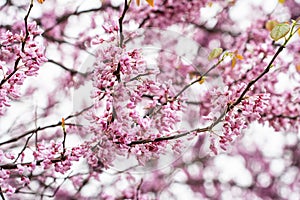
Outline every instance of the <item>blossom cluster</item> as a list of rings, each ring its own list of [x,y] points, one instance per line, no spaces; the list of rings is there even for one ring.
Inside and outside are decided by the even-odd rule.
[[[36,162],[39,162],[43,169],[47,169],[52,168],[53,164],[55,172],[58,172],[62,174],[66,173],[71,168],[72,164],[72,162],[77,161],[81,158],[83,158],[87,151],[85,147],[83,146],[76,147],[76,146],[70,149],[63,149],[63,146],[61,142],[56,142],[52,140],[49,144],[39,143],[37,147],[37,150],[33,152],[33,155]]]
[[[159,69],[148,68],[140,50],[136,49],[130,50],[125,47],[118,47],[118,38],[114,36],[118,30],[118,26],[113,25],[104,27],[106,33],[113,36],[109,37],[110,44],[104,39],[99,37],[93,44],[101,44],[98,51],[93,80],[94,89],[92,96],[95,102],[93,111],[89,114],[95,123],[91,125],[91,129],[98,136],[100,151],[105,151],[107,145],[115,148],[116,154],[124,154],[124,152],[135,155],[141,164],[145,164],[146,160],[152,157],[158,157],[165,149],[168,141],[152,142],[148,144],[133,144],[137,141],[148,140],[153,141],[157,138],[169,135],[176,132],[181,121],[180,117],[185,107],[179,98],[174,98],[176,91],[172,86],[172,82],[162,80],[157,76],[161,73]],[[106,166],[112,164],[113,158],[111,151],[109,154],[98,156]],[[100,128],[101,132],[98,134]]]
[[[15,192],[15,188],[10,184],[10,177],[12,172],[10,170],[2,169],[1,167],[0,172],[0,186],[3,192],[9,195],[13,194]],[[8,163],[14,160],[15,158],[16,157],[12,154],[8,152],[7,153],[3,152],[4,151],[0,149],[0,163]]]
[[[171,1],[155,0],[155,8],[150,8],[149,6],[142,8],[132,6],[135,15],[131,16],[138,23],[144,26],[149,27],[157,27],[165,29],[166,28],[174,23],[183,24],[187,22],[192,23],[199,23],[199,19],[201,19],[201,13],[200,9],[203,7],[209,6],[215,1],[199,1],[195,0],[184,2],[186,1],[175,2],[177,1]],[[172,20],[168,19],[172,18]]]
[[[271,126],[277,131],[299,132],[299,70],[299,42],[289,41],[283,52],[276,53],[284,40],[273,41],[266,25],[269,20],[291,24],[290,19],[296,19],[300,4],[293,0],[279,1],[271,13],[267,13],[262,2],[249,2],[255,14],[248,23],[234,17],[236,10],[246,1],[194,0],[185,1],[155,0],[152,8],[143,0],[138,7],[133,1],[102,1],[86,6],[83,2],[47,1],[32,1],[33,9],[40,10],[33,15],[28,11],[25,24],[20,22],[0,26],[0,117],[11,121],[11,116],[6,116],[5,110],[16,99],[24,100],[19,88],[28,77],[40,75],[39,69],[46,60],[44,49],[49,59],[47,63],[59,68],[55,82],[50,75],[41,81],[51,84],[52,91],[43,91],[42,85],[32,84],[27,88],[27,96],[42,91],[46,102],[38,101],[25,118],[17,108],[13,114],[20,115],[12,125],[4,124],[0,145],[0,192],[5,196],[14,193],[12,199],[30,199],[29,195],[61,199],[171,199],[176,195],[177,187],[188,186],[198,199],[234,199],[236,193],[247,199],[288,198],[289,190],[298,193],[299,161],[299,142],[296,134],[287,133],[283,136],[287,145],[282,145],[282,158],[267,158],[261,150],[267,145],[241,145],[235,142],[245,131],[254,122]],[[224,154],[211,156],[211,152],[216,154],[222,150],[237,155],[244,165],[244,171],[251,180],[245,185],[240,185],[240,177],[227,181],[216,168],[218,161]],[[85,109],[69,111],[70,103],[65,102],[72,94],[72,89],[83,88],[88,81],[92,81],[91,104],[85,104]],[[16,21],[15,13],[28,6],[21,2],[9,1],[0,7],[1,15],[6,14]],[[193,150],[176,157],[176,161],[160,171],[166,155],[184,152],[185,139],[198,140],[190,146]],[[81,72],[80,66],[86,67],[85,59],[87,54],[96,59],[89,73]],[[208,52],[217,47],[226,50],[217,58],[207,59]],[[154,170],[147,174],[133,174],[137,168],[146,169],[150,166]],[[39,42],[41,32],[35,23],[29,23],[33,17],[43,29],[43,46]],[[186,41],[189,36],[199,42],[195,47]],[[278,87],[283,82],[289,82],[287,89]],[[272,169],[278,162],[281,173]],[[227,159],[220,168],[226,170]],[[232,55],[242,58],[233,62]],[[64,132],[63,136],[61,129],[53,130],[62,125]],[[182,34],[168,31],[164,29],[176,30]],[[267,73],[263,74],[271,62],[270,68]],[[251,88],[247,88],[248,83],[254,83]],[[272,140],[280,134],[269,136]],[[91,187],[98,189],[88,193]],[[85,119],[71,121],[76,117]],[[131,31],[138,27],[144,30]],[[75,163],[80,164],[80,173]],[[65,120],[57,122],[63,115]],[[81,98],[88,98],[85,93]],[[10,149],[16,154],[9,154]],[[75,145],[74,140],[81,143]]]
[[[10,98],[15,99],[19,98],[20,95],[19,90],[19,86],[23,84],[25,79],[29,76],[35,76],[41,65],[47,60],[44,55],[44,47],[40,44],[33,38],[40,34],[41,34],[41,30],[37,27],[36,23],[29,23],[26,28],[29,34],[27,37],[24,31],[15,34],[9,31],[0,34],[0,44],[1,59],[1,63],[0,68],[1,72],[0,79],[1,77],[0,94],[1,94],[0,101],[0,115],[3,115],[5,112],[5,107],[9,106]]]
[[[233,105],[240,97],[246,88],[246,84],[242,84],[238,85],[230,90],[229,91],[227,86],[223,92],[219,91],[214,91],[214,95],[218,96],[216,104],[224,108],[225,115],[224,120],[222,126],[222,131],[221,135],[217,135],[219,141],[217,142],[222,150],[226,150],[229,144],[233,142],[248,126],[252,122],[260,120],[262,116],[261,116],[265,111],[267,109],[270,98],[270,96],[268,93],[264,93],[251,96],[244,96],[240,104],[233,106]],[[210,147],[213,152],[217,154],[216,142],[214,141],[216,140],[214,135],[211,135],[211,143]]]

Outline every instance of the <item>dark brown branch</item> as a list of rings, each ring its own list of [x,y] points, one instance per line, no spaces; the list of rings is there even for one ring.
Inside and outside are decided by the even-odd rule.
[[[120,71],[121,69],[121,65],[119,61],[118,65],[117,70],[113,72],[113,75],[115,75],[119,84],[121,81],[121,75]]]
[[[262,73],[255,79],[249,82],[248,84],[240,96],[232,105],[229,109],[231,109],[235,106],[237,105],[242,101],[246,94],[250,89],[252,85],[253,85],[259,80],[266,74],[268,73],[272,66],[275,60],[284,48],[284,46],[280,46],[279,48],[268,65]]]
[[[120,39],[119,43],[119,47],[122,48],[123,46],[124,39],[123,30],[123,21],[125,17],[126,12],[128,11],[130,2],[131,2],[130,0],[128,5],[128,3],[127,0],[125,0],[124,7],[123,11],[120,18],[119,19],[119,32],[120,36],[119,41]],[[117,76],[116,77],[118,82],[120,83],[121,81],[121,71],[120,73],[121,68],[121,64],[119,61],[116,71],[114,71],[113,75]]]
[[[30,130],[24,133],[23,134],[8,140],[0,143],[0,146],[3,145],[15,142],[30,134],[39,132],[39,131],[51,128],[57,127],[62,125],[62,123],[60,120],[58,123],[36,128],[37,129]],[[88,110],[94,106],[90,106],[75,114],[74,115],[70,115],[64,119],[66,120],[80,115]],[[79,126],[81,125],[71,123],[67,123],[64,125],[73,126]]]
[[[30,139],[31,139],[31,138],[35,133],[34,131],[27,139],[22,149],[19,153],[15,160],[14,159],[14,163],[17,162],[17,161],[21,155],[26,149]]]
[[[123,30],[123,21],[125,17],[125,15],[129,8],[129,6],[131,2],[131,0],[129,2],[129,3],[125,0],[124,7],[123,11],[120,18],[119,19],[119,32],[120,36],[119,41],[120,39],[119,43],[119,47],[122,48],[123,46],[124,39]],[[114,71],[113,75],[115,75],[117,79],[117,80],[120,84],[121,80],[121,71],[120,73],[121,68],[121,64],[119,61],[116,71]]]
[[[76,193],[77,194],[79,194],[83,188],[87,185],[90,180],[91,176],[88,176],[88,177],[84,179],[81,185],[78,189]]]
[[[19,165],[25,166],[29,166],[33,163],[32,162],[29,162],[25,163],[12,163],[1,165],[0,164],[0,169],[17,169],[18,164]],[[57,157],[57,158],[50,160],[52,161],[50,162],[54,164],[60,162],[64,160],[65,159],[61,157]],[[38,166],[42,165],[40,164],[45,160],[38,160],[37,162],[36,160],[36,165]]]
[[[88,73],[84,73],[77,71],[76,70],[65,67],[64,65],[58,62],[51,59],[48,59],[48,62],[56,65],[67,71],[71,73],[71,75],[79,74],[80,75],[84,77],[85,77],[89,74]]]
[[[209,127],[195,129],[184,133],[161,137],[154,139],[155,140],[148,139],[133,141],[130,143],[126,145],[130,146],[133,146],[139,144],[153,143],[162,141],[171,140],[177,139],[193,133],[197,133],[209,131],[211,130],[210,126],[207,126]],[[118,144],[117,142],[116,144]]]
[[[93,107],[95,105],[90,105],[92,106],[89,106],[85,108],[79,112],[75,114],[71,115],[69,115],[69,116],[64,119],[67,120],[69,119],[72,118],[79,116],[83,113],[87,111]],[[66,125],[68,125],[67,123]]]
[[[138,185],[136,190],[137,190],[136,194],[136,198],[137,200],[140,199],[141,187],[143,182],[143,178],[142,177],[140,182],[139,185]]]
[[[21,45],[21,51],[24,52],[24,47],[25,49],[26,42],[29,36],[28,25],[28,18],[32,9],[33,5],[33,0],[31,0],[31,3],[30,3],[28,11],[25,17],[24,16],[25,26],[25,37],[22,42]],[[16,60],[14,65],[14,69],[5,79],[4,77],[0,83],[0,87],[1,89],[2,85],[6,83],[18,70],[18,66],[20,61],[21,61],[21,57],[19,56]]]
[[[281,115],[277,115],[275,116],[271,119],[278,118],[284,118],[292,120],[296,120],[296,119],[300,118],[300,115],[292,116]]]
[[[272,66],[275,60],[284,48],[284,45],[283,45],[279,47],[279,48],[263,72],[256,78],[248,83],[246,87],[243,91],[242,93],[236,101],[230,104],[228,104],[226,109],[219,117],[211,126],[211,128],[212,128],[218,124],[226,115],[229,111],[230,111],[236,106],[244,100],[246,93],[249,92],[250,88],[265,75],[268,73]]]
[[[64,178],[62,183],[58,185],[55,189],[54,188],[54,187],[50,185],[52,185],[57,182],[55,177],[54,179],[51,183],[47,184],[47,185],[40,181],[39,181],[41,185],[45,185],[44,186],[43,192],[39,193],[38,193],[34,191],[35,192],[21,191],[17,191],[17,193],[24,194],[28,194],[36,196],[38,195],[42,197],[41,198],[42,200],[44,196],[45,197],[51,198],[55,197],[56,194],[60,188],[65,182],[69,177],[70,176],[68,176]],[[44,194],[44,193],[47,188],[51,188],[49,189],[54,190],[53,194]]]
[[[23,42],[22,43],[22,52],[24,52],[25,44],[26,44],[26,40],[27,40],[29,36],[28,25],[28,18],[31,11],[33,7],[33,0],[31,0],[31,2],[27,13],[25,17],[24,16],[25,28],[25,37]]]
[[[62,142],[63,148],[62,157],[64,157],[66,149],[65,142],[66,144],[66,137],[67,133],[65,127],[65,122],[63,121],[65,121],[63,117],[62,122],[63,136],[63,141]]]
[[[77,10],[73,12],[62,16],[56,19],[56,23],[52,26],[48,28],[44,31],[43,35],[50,31],[55,27],[60,24],[66,21],[72,16],[78,16],[85,13],[100,11],[101,10],[105,8],[102,6],[98,8],[96,8],[80,11],[78,12]]]
[[[223,61],[223,57],[222,59],[218,60],[218,62],[213,65],[203,74],[202,75],[199,73],[200,76],[197,79],[186,85],[173,97],[167,98],[167,102],[161,105],[156,109],[154,108],[149,111],[144,117],[149,116],[151,116],[156,113],[160,111],[163,105],[166,105],[167,103],[168,102],[177,100],[180,95],[189,88],[196,83],[202,80],[213,70]],[[147,97],[151,98],[151,96],[149,95],[145,95],[145,97]]]
[[[39,127],[35,129],[28,131],[21,135],[8,140],[0,143],[0,146],[3,145],[15,142],[23,138],[24,137],[33,133],[36,133],[42,130],[43,130],[56,127],[61,126],[61,122],[59,121],[58,123],[42,127]],[[75,126],[77,125],[75,124],[73,124],[69,123],[71,124],[66,123],[66,125]]]
[[[127,12],[129,8],[129,4],[131,3],[131,0],[130,0],[128,5],[128,1],[126,0],[125,0],[124,7],[121,17],[119,19],[119,25],[120,41],[119,45],[122,49],[124,39],[123,30],[123,21],[125,17],[126,13]]]
[[[280,47],[277,51],[268,65],[262,73],[255,79],[249,82],[247,86],[242,93],[238,99],[233,103],[228,105],[225,111],[220,115],[218,119],[213,122],[210,126],[201,129],[197,129],[180,134],[169,136],[162,137],[154,139],[155,140],[148,139],[133,141],[130,143],[126,145],[131,146],[138,144],[142,144],[156,142],[177,139],[196,132],[197,133],[203,132],[210,131],[218,124],[219,124],[229,111],[231,110],[243,100],[246,94],[250,89],[252,85],[253,85],[258,81],[265,75],[268,73],[273,64],[275,60],[283,49],[284,49],[284,46],[280,46]],[[211,69],[207,71],[209,72]]]
[[[208,73],[215,69],[223,60],[224,59],[220,59],[218,62],[211,67],[203,74],[195,80],[189,84],[184,87],[179,93],[176,94],[178,95],[175,95],[174,99],[176,99],[186,90],[191,86],[196,83],[200,81],[206,76],[208,75]]]
[[[0,186],[0,195],[2,200],[5,200],[4,193],[3,195],[2,188]]]

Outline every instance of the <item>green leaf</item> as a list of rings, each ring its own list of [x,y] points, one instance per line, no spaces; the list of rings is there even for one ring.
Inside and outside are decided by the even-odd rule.
[[[290,25],[286,23],[279,23],[281,24],[277,24],[272,30],[270,34],[271,38],[276,41],[282,38],[287,35],[290,30]]]
[[[216,48],[212,50],[209,55],[208,58],[210,60],[214,59],[218,57],[222,54],[223,50],[222,48]]]

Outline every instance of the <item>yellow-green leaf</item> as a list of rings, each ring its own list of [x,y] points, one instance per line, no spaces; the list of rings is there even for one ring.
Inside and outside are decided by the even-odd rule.
[[[136,0],[137,7],[138,6],[140,5],[140,0]]]
[[[154,7],[154,0],[146,0],[149,5],[153,7]]]
[[[231,63],[231,67],[234,68],[235,66],[237,61],[235,55],[232,59]]]
[[[199,84],[203,84],[205,81],[206,77],[202,76],[204,77],[201,77],[200,81],[199,79]]]
[[[65,131],[65,120],[66,119],[62,118],[61,123],[61,125],[64,131]]]
[[[300,72],[300,63],[299,63],[295,66],[296,68],[296,70],[299,74]]]
[[[223,50],[222,48],[216,48],[214,49],[210,52],[210,53],[208,57],[209,60],[213,60],[213,59],[217,58],[222,54]]]
[[[235,57],[240,60],[243,60],[245,58],[240,54],[235,54]]]
[[[214,6],[213,5],[213,2],[209,2],[206,4],[210,7]]]
[[[280,23],[276,20],[268,20],[265,25],[266,29],[269,31],[270,31],[278,24]]]
[[[150,6],[154,7],[154,0],[146,0],[146,1]],[[138,6],[140,5],[140,0],[136,0],[137,7]]]
[[[276,41],[282,38],[287,35],[290,30],[290,25],[286,23],[279,23],[281,24],[277,24],[272,30],[270,34],[271,38]]]

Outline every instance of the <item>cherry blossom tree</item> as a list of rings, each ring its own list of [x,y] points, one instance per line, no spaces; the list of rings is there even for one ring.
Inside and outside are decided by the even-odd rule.
[[[103,0],[99,1],[13,0],[2,0],[0,4],[0,152],[0,195],[2,199],[209,199],[300,199],[300,148],[299,144],[300,100],[300,55],[299,28],[300,2],[296,0],[248,1],[236,0],[184,0],[180,1],[166,0]],[[269,146],[276,140],[278,145]]]

